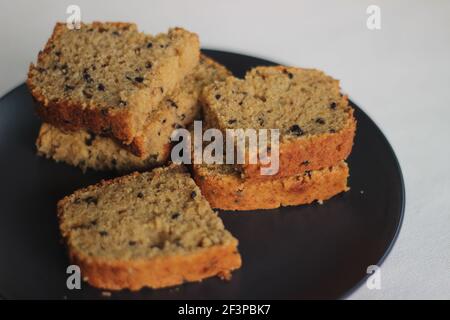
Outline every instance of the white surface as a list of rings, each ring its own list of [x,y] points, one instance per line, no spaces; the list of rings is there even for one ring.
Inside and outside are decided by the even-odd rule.
[[[397,243],[382,267],[382,290],[368,290],[365,285],[351,295],[350,299],[406,299],[425,298],[450,299],[450,153],[449,149],[450,121],[450,1],[260,1],[229,0],[225,1],[48,1],[16,1],[2,1],[0,13],[0,96],[24,81],[27,68],[47,39],[56,20],[66,21],[65,9],[70,4],[78,4],[81,8],[83,21],[110,20],[135,21],[145,31],[155,33],[177,24],[199,33],[204,47],[222,49],[260,56],[287,64],[319,68],[340,79],[344,91],[371,116],[382,129],[395,149],[403,170],[406,185],[407,199],[405,219]],[[371,3],[381,7],[381,31],[371,31],[366,28],[366,9]]]

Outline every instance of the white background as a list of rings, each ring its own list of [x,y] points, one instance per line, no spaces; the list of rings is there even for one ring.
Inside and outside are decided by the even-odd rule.
[[[102,20],[135,21],[143,31],[154,33],[164,31],[171,26],[181,26],[196,32],[200,35],[203,47],[229,50],[253,55],[292,65],[319,68],[341,80],[342,89],[375,120],[384,132],[395,149],[404,173],[407,199],[405,219],[398,241],[382,267],[382,290],[368,290],[364,285],[351,295],[349,299],[404,299],[425,298],[450,299],[450,148],[450,1],[367,1],[363,0],[329,1],[247,1],[243,0],[151,1],[30,1],[1,1],[0,19],[0,96],[24,81],[29,63],[33,61],[49,36],[55,21],[66,21],[65,9],[70,3],[81,6],[83,21]],[[381,7],[381,30],[371,31],[366,28],[366,9],[371,3]]]

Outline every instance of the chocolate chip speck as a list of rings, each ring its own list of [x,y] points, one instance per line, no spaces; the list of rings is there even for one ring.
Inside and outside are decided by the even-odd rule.
[[[138,198],[143,198],[144,196],[145,195],[141,192],[140,191],[137,195]]]
[[[84,201],[89,204],[95,204],[95,206],[98,202],[98,199],[94,197],[90,196],[86,198],[85,197]]]
[[[286,69],[285,70],[284,68],[283,73],[287,75],[289,79],[291,79],[295,76],[293,74]]]
[[[168,102],[171,106],[171,107],[178,108],[177,104],[172,100],[170,99],[167,100]]]
[[[91,146],[96,137],[95,134],[89,134],[89,136],[85,139],[85,143],[87,146]]]
[[[195,199],[195,198],[197,194],[195,191],[192,191],[191,194],[191,198],[194,199]]]
[[[91,83],[93,80],[90,75],[87,68],[86,67],[83,71],[83,75],[82,73],[83,78],[87,83]]]
[[[63,75],[67,75],[68,71],[68,66],[69,65],[65,64],[61,66],[61,71]]]
[[[218,100],[222,97],[221,96],[220,94],[216,94],[215,97],[216,100]]]
[[[304,134],[303,130],[301,129],[299,125],[296,124],[292,126],[289,129],[289,130],[293,135],[300,136]]]
[[[101,231],[99,232],[100,236],[102,236],[103,237],[108,235],[108,232],[106,231]]]
[[[233,124],[237,122],[237,120],[235,119],[230,119],[229,121],[228,119],[228,124]]]
[[[152,48],[153,46],[152,42],[147,43],[147,47],[146,45],[147,48]]]
[[[177,211],[176,213],[172,214],[171,218],[173,219],[177,219],[180,215]]]
[[[90,91],[86,90],[85,88],[82,92],[85,97],[89,99],[93,97],[93,95]]]
[[[144,80],[144,78],[139,76],[140,77],[135,77],[135,79],[134,80],[139,83],[142,83]]]
[[[105,87],[101,82],[98,86],[98,90],[101,91],[105,91]]]
[[[333,102],[330,104],[330,108],[334,110],[335,108],[336,110],[337,104],[334,102]]]
[[[317,118],[316,120],[316,124],[317,123],[322,125],[325,124],[325,120],[322,118]]]
[[[136,245],[136,241],[129,241],[129,245],[132,246]]]

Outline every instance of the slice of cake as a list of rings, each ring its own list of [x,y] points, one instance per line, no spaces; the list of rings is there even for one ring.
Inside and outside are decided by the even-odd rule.
[[[168,33],[153,36],[138,32],[136,25],[125,23],[105,23],[95,22],[91,24],[82,24],[79,30],[71,30],[63,23],[57,24],[43,51],[39,53],[37,63],[30,66],[27,83],[33,96],[38,102],[37,112],[45,122],[55,125],[62,129],[69,130],[85,129],[97,134],[109,135],[129,145],[136,136],[141,135],[146,119],[158,106],[164,97],[171,92],[186,75],[192,71],[199,61],[199,41],[196,35],[180,28],[170,29]]]
[[[141,174],[137,173],[107,181],[75,192],[58,203],[58,214],[60,221],[60,230],[67,243],[69,254],[74,264],[80,265],[82,276],[93,286],[111,290],[128,289],[137,290],[145,286],[155,288],[177,285],[187,281],[199,281],[207,277],[215,276],[228,277],[231,271],[240,267],[241,259],[237,249],[238,242],[224,227],[222,222],[202,195],[199,189],[182,166],[173,165]]]
[[[347,183],[349,172],[347,164],[343,161],[334,166],[319,170],[307,171],[301,174],[288,177],[261,180],[253,180],[243,179],[240,173],[231,165],[194,165],[194,178],[202,192],[213,208],[228,210],[249,210],[277,208],[281,206],[308,204],[316,200],[320,202],[328,199],[337,194],[348,190]]]
[[[351,150],[356,126],[352,108],[348,104],[347,97],[340,94],[339,82],[318,70],[278,66],[274,67],[257,67],[248,72],[243,80],[232,77],[223,82],[213,84],[205,88],[201,97],[207,126],[223,130],[230,129],[279,129],[280,141],[279,172],[274,176],[260,176],[260,164],[249,164],[237,165],[239,169],[247,179],[283,177],[299,174],[305,171],[329,167],[347,158]]]
[[[229,71],[224,67],[211,59],[202,55],[198,66],[180,84],[173,93],[163,100],[157,110],[146,121],[142,135],[134,139],[132,144],[126,150],[112,139],[90,133],[84,130],[70,131],[63,131],[54,126],[44,123],[41,127],[36,143],[38,154],[79,167],[84,170],[88,168],[96,170],[112,170],[127,171],[148,169],[166,162],[170,154],[170,136],[175,128],[189,125],[199,113],[198,97],[204,86],[218,80],[222,80],[230,75]],[[128,151],[133,148],[133,153]],[[136,152],[141,157],[135,156]]]

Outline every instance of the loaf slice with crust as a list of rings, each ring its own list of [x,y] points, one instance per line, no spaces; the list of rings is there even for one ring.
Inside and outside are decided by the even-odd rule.
[[[202,55],[199,65],[181,83],[174,92],[163,100],[158,108],[147,120],[144,126],[144,134],[133,141],[129,148],[135,148],[135,153],[140,153],[140,158],[130,151],[124,149],[112,139],[93,134],[84,130],[70,131],[64,131],[46,123],[42,124],[36,143],[38,154],[59,161],[65,162],[71,165],[80,167],[83,171],[89,168],[96,170],[110,170],[127,171],[148,169],[166,162],[170,154],[170,136],[174,129],[180,126],[187,126],[198,116],[199,110],[198,96],[205,85],[217,80],[222,80],[230,74],[226,68],[207,57]]]
[[[37,63],[30,66],[27,83],[33,96],[37,101],[37,111],[43,120],[65,130],[74,130],[85,129],[97,134],[109,135],[129,145],[134,138],[142,133],[144,122],[167,94],[173,91],[176,86],[199,62],[199,41],[197,35],[180,28],[170,29],[168,33],[153,36],[138,32],[136,25],[127,23],[105,23],[95,22],[91,24],[82,24],[79,30],[70,30],[64,23],[57,23],[52,34],[45,47],[38,55]]]
[[[61,232],[66,241],[72,262],[80,266],[83,278],[96,287],[112,290],[124,289],[137,290],[143,287],[161,288],[180,284],[185,281],[199,281],[207,277],[216,276],[228,277],[231,271],[240,267],[241,259],[237,249],[238,241],[225,229],[221,220],[211,208],[190,176],[182,166],[174,165],[140,174],[136,173],[100,183],[78,191],[58,202],[58,214]]]
[[[249,180],[243,179],[238,171],[231,165],[194,165],[194,179],[213,208],[228,210],[249,210],[277,208],[281,206],[308,204],[316,200],[321,202],[328,199],[337,194],[348,190],[347,183],[349,172],[347,164],[343,161],[334,166],[318,170],[307,171],[301,174],[288,177],[261,180]]]
[[[317,70],[277,66],[273,67],[257,67],[249,71],[243,79],[229,77],[226,81],[213,84],[205,88],[201,97],[207,126],[224,130],[229,129],[279,129],[280,134],[279,155],[279,170],[276,175],[268,176],[259,175],[261,164],[245,164],[236,166],[247,179],[270,178],[292,176],[308,170],[315,170],[331,166],[347,158],[351,150],[356,127],[356,122],[353,116],[353,110],[348,104],[347,97],[341,95],[338,81]]]

